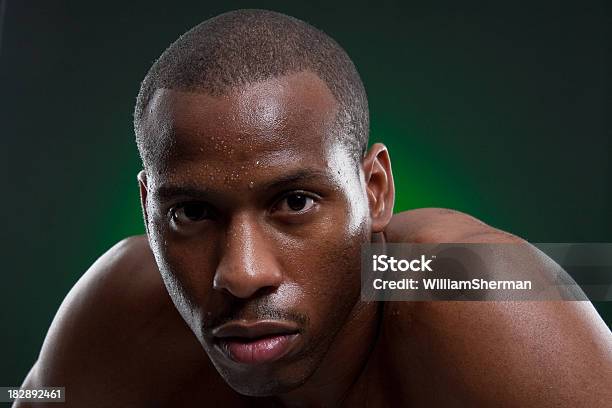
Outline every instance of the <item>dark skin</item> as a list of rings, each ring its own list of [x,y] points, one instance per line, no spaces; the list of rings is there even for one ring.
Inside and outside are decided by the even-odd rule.
[[[338,105],[321,79],[307,71],[237,88],[220,97],[168,90],[157,91],[145,123],[147,133],[160,136],[160,159],[138,175],[148,238],[135,237],[122,241],[96,262],[70,293],[55,318],[40,355],[23,386],[66,386],[68,406],[271,406],[606,406],[612,399],[608,384],[612,383],[612,342],[610,333],[589,302],[418,302],[364,303],[359,296],[359,248],[364,242],[525,242],[455,210],[421,209],[392,215],[394,187],[388,150],[381,144],[374,144],[360,163],[354,162],[346,147],[337,140],[333,119]],[[273,363],[246,367],[234,362],[216,348],[212,329],[223,320],[252,321],[272,317],[299,325],[299,345],[293,353]],[[175,131],[171,137],[159,135],[170,126]]]

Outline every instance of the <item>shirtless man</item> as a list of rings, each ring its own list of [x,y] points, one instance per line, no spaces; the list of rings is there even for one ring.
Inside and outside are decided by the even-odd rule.
[[[467,215],[444,209],[420,209],[393,215],[394,187],[388,150],[378,142],[366,150],[369,127],[367,101],[363,85],[350,59],[333,40],[304,22],[272,12],[249,10],[227,13],[200,24],[173,43],[154,64],[142,84],[135,112],[135,129],[144,169],[138,176],[147,235],[124,239],[102,256],[75,285],[57,313],[38,358],[22,387],[65,386],[67,407],[93,407],[404,406],[604,407],[612,405],[612,335],[589,302],[363,302],[360,297],[360,247],[366,242],[524,242],[519,238],[491,227]]]

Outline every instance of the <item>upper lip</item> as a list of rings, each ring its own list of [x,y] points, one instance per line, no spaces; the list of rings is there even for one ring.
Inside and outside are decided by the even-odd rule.
[[[284,321],[264,320],[258,320],[260,321],[246,322],[229,322],[217,327],[212,330],[212,335],[219,338],[235,337],[239,337],[252,339],[266,336],[286,334],[293,334],[298,332],[298,326],[293,323]]]

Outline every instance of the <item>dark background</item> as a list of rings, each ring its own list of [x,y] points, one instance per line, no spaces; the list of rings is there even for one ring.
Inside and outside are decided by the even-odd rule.
[[[269,8],[299,17],[326,31],[344,46],[360,70],[369,95],[372,123],[371,140],[388,143],[392,155],[398,193],[396,211],[425,206],[438,206],[459,209],[534,242],[612,242],[612,188],[610,106],[610,8],[602,1],[533,3],[497,2],[413,2],[385,1],[330,3],[325,1],[295,2],[278,1],[209,3],[202,1],[151,1],[110,2],[6,0],[0,57],[0,103],[2,251],[0,322],[0,386],[19,385],[35,358],[54,315],[66,293],[94,260],[121,237],[143,233],[136,179],[139,163],[133,135],[131,114],[140,82],[154,59],[179,35],[202,20],[228,10],[245,7]],[[608,324],[612,321],[612,303],[595,304]]]

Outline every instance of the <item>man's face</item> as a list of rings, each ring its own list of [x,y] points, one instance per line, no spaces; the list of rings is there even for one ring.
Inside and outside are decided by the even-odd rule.
[[[337,102],[323,81],[312,73],[298,73],[235,88],[222,96],[158,89],[151,102],[144,122],[147,137],[156,138],[157,161],[148,165],[144,196],[149,238],[164,281],[177,308],[199,340],[222,376],[237,391],[250,395],[268,395],[289,390],[303,383],[318,367],[338,332],[350,317],[360,299],[360,246],[370,239],[370,217],[362,170],[338,139],[335,121]]]

